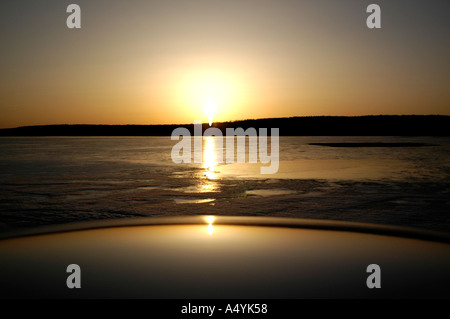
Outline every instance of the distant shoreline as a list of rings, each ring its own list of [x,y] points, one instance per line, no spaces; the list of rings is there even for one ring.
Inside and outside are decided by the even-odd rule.
[[[213,123],[213,127],[220,128],[225,136],[227,128],[240,128],[246,129],[252,127],[257,129],[262,128],[268,128],[267,134],[271,135],[270,128],[279,128],[279,136],[450,136],[450,116],[438,115],[376,115],[372,116],[321,116],[255,119],[227,122]],[[78,124],[62,124],[56,125],[25,126],[14,128],[0,129],[0,136],[170,136],[175,128],[185,127],[193,134],[193,124],[129,125],[100,125]],[[210,125],[203,123],[203,130],[207,129]]]
[[[436,146],[438,146],[434,144],[424,143],[413,143],[409,142],[399,143],[388,143],[375,142],[371,143],[308,143],[308,145],[318,146],[335,147],[356,147],[354,148],[363,147],[417,147]]]

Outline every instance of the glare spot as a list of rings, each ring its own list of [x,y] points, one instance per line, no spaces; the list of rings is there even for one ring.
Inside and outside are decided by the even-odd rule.
[[[208,224],[212,224],[213,223],[215,219],[214,216],[207,216],[205,219],[205,220]]]

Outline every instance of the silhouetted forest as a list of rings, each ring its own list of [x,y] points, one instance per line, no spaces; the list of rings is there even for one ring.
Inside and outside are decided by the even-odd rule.
[[[279,128],[280,136],[450,136],[450,116],[434,115],[379,115],[377,116],[353,116],[349,117],[337,116],[322,116],[256,119],[228,122],[213,123],[213,127],[221,128],[222,134],[226,135],[226,128],[264,128],[268,128],[268,134],[271,135],[270,128]],[[185,127],[193,134],[194,125],[189,123],[184,125],[55,125],[29,126],[6,129],[0,129],[0,136],[170,136],[175,128]],[[204,123],[203,130],[210,126]]]

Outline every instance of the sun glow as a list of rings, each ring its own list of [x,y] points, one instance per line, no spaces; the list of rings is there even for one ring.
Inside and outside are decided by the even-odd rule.
[[[212,234],[214,230],[214,228],[212,224],[213,224],[215,218],[213,217],[215,216],[207,216],[205,219],[205,221],[209,224],[207,228],[208,230],[209,235],[213,235]]]
[[[215,218],[214,216],[207,216],[206,218],[205,216],[205,220],[208,224],[212,224],[214,222]]]
[[[176,101],[181,111],[178,115],[183,115],[187,121],[200,120],[204,122],[208,121],[210,127],[215,122],[235,119],[241,117],[240,113],[248,103],[249,89],[247,84],[251,82],[245,80],[241,72],[233,72],[224,68],[208,68],[200,67],[197,69],[188,69],[180,71],[181,75],[178,79],[174,79],[175,89],[170,93]]]
[[[216,111],[217,107],[216,103],[214,102],[212,98],[210,98],[205,104],[205,111],[208,116],[209,126],[211,126],[213,121],[213,117]]]

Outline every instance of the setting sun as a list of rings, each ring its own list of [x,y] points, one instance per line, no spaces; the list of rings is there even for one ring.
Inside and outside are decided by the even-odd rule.
[[[183,70],[176,74],[171,82],[175,84],[166,95],[171,96],[176,104],[177,116],[183,116],[184,121],[202,120],[202,122],[208,122],[211,127],[213,121],[217,122],[239,118],[246,115],[241,112],[250,106],[248,99],[252,94],[246,83],[251,81],[245,81],[240,72],[227,70],[225,66],[221,67],[210,67],[200,66],[197,68],[191,68]]]
[[[205,111],[208,116],[209,127],[210,126],[211,126],[213,121],[213,117],[216,111],[217,107],[215,102],[210,98],[206,103],[205,106]]]

